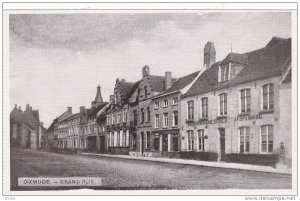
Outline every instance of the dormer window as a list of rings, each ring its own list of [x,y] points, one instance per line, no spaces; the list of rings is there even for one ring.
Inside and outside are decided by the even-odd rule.
[[[229,73],[230,75],[230,63],[226,64],[219,66],[219,80],[218,78],[219,82],[221,82],[228,81],[230,78]]]

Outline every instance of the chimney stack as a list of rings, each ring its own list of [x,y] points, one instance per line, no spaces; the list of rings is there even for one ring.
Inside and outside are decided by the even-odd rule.
[[[72,107],[67,107],[67,111],[70,113],[72,113]]]
[[[168,71],[166,72],[165,73],[165,90],[171,87],[172,81],[171,73],[172,72]]]
[[[150,75],[150,70],[148,66],[147,65],[143,67],[142,70],[142,76],[143,78],[149,75]]]
[[[26,110],[29,110],[29,104],[26,104]]]
[[[21,106],[19,106],[19,111],[21,111]]]
[[[81,106],[80,109],[80,114],[84,114],[85,112],[85,106]]]
[[[31,106],[29,107],[30,111],[32,111],[32,107]]]
[[[44,127],[44,123],[42,122],[40,122],[40,126],[43,127]]]
[[[15,108],[17,109],[17,104],[15,104]]]
[[[204,51],[204,69],[206,70],[210,68],[211,64],[215,62],[216,60],[216,51],[214,45],[214,43],[208,41],[205,46]]]

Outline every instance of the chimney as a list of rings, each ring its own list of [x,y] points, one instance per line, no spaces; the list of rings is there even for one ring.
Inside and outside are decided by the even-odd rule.
[[[67,111],[70,113],[72,113],[72,107],[67,107]]]
[[[44,123],[42,122],[40,122],[40,126],[43,127],[44,127]]]
[[[21,106],[19,106],[19,111],[21,111]]]
[[[26,104],[26,110],[29,110],[29,104]]]
[[[15,109],[17,109],[17,104],[15,104]]]
[[[32,107],[31,106],[29,107],[30,111],[32,111]]]
[[[150,75],[150,70],[148,66],[147,65],[143,67],[142,70],[142,76],[143,78],[149,75]]]
[[[210,68],[211,64],[215,62],[216,60],[216,51],[214,45],[214,43],[208,41],[205,46],[204,51],[204,69],[206,70]]]
[[[81,106],[80,109],[80,114],[84,114],[85,112],[85,106]]]
[[[114,103],[114,95],[110,95],[110,102],[113,103]]]
[[[171,72],[167,71],[166,73],[165,71],[165,90],[171,87],[172,81]]]

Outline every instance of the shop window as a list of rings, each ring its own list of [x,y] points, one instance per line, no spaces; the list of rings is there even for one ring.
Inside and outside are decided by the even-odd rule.
[[[205,151],[205,142],[204,129],[200,129],[199,131],[198,129],[198,150],[201,151]]]
[[[239,144],[240,144],[239,148],[239,152],[242,153],[248,153],[250,150],[250,128],[248,127],[240,127],[239,130]]]
[[[261,153],[272,153],[273,151],[273,125],[265,125],[260,127],[262,128],[260,129],[261,133]]]
[[[194,150],[194,132],[191,130],[189,130],[188,133],[188,149],[189,151]]]
[[[174,111],[173,114],[173,126],[178,126],[178,111]]]
[[[188,120],[193,120],[194,118],[194,102],[195,101],[191,100],[187,102],[188,104]]]
[[[220,112],[219,110],[219,115],[223,116],[227,115],[227,94],[225,93],[221,94],[219,96],[219,106]]]
[[[208,116],[208,99],[209,98],[205,97],[201,99],[201,106],[202,116],[201,114],[202,118],[207,118]]]
[[[132,149],[136,149],[136,139],[137,141],[136,137],[136,133],[134,133],[130,136],[132,136],[131,141]]]
[[[173,135],[173,149],[174,151],[178,151],[178,135]]]
[[[153,143],[153,146],[154,150],[158,151],[159,149],[159,136],[155,136]]]
[[[118,148],[120,145],[120,131],[117,131],[117,137],[116,142],[117,140],[116,145]]]
[[[262,109],[265,110],[273,109],[274,107],[274,84],[267,84],[262,86]]]
[[[251,96],[250,89],[244,89],[240,91],[240,112],[243,113],[249,113],[250,111],[251,102],[250,102],[251,100]]]

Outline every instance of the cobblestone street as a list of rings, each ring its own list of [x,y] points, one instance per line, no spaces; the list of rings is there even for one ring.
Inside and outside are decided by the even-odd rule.
[[[261,189],[290,189],[292,185],[291,175],[285,175],[250,171],[194,166],[190,165],[172,164],[148,161],[142,161],[102,157],[96,156],[69,155],[27,150],[19,150],[13,149],[11,153],[11,190],[37,190],[43,188],[21,188],[17,186],[17,177],[101,177],[104,185],[100,187],[93,187],[93,189],[107,189],[111,190],[118,189],[127,190],[168,189]],[[48,190],[58,189],[58,187],[54,187]]]

